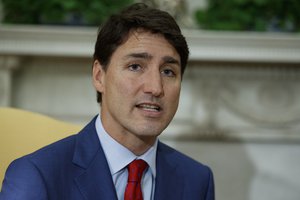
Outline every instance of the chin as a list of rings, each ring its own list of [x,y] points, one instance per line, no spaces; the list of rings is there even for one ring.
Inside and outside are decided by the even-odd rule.
[[[155,127],[151,126],[153,127],[149,127],[146,129],[140,130],[139,133],[141,136],[156,137],[160,135],[164,129],[159,128]]]

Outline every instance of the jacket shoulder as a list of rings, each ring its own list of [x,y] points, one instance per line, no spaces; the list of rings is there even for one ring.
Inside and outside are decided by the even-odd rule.
[[[192,179],[197,180],[205,179],[207,180],[211,179],[213,175],[212,172],[211,168],[207,165],[194,159],[187,155],[163,143],[159,143],[159,146],[158,151],[159,151],[164,155],[164,159],[168,160],[168,161],[171,165],[176,166],[176,168],[183,173],[184,173],[184,176],[189,177]]]
[[[177,176],[184,185],[185,190],[183,199],[197,199],[214,200],[214,182],[213,173],[209,166],[198,161],[186,155],[163,143],[159,143],[158,150],[158,156],[160,152],[159,160],[164,160],[163,163],[167,162],[169,166],[172,166],[172,168],[176,169]]]

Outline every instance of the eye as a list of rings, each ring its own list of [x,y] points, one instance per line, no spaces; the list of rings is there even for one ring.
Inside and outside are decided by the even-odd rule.
[[[138,64],[133,64],[129,65],[128,69],[129,67],[129,70],[134,71],[139,71],[143,68]]]
[[[164,71],[163,69],[161,73],[166,76],[170,77],[174,77],[176,75],[174,71],[170,69],[164,69]]]

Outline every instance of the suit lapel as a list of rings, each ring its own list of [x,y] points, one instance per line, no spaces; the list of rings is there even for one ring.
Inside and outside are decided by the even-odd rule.
[[[75,182],[82,195],[88,200],[117,200],[117,196],[110,172],[108,164],[98,138],[95,127],[95,117],[78,135],[76,142],[73,159],[73,163],[79,167],[78,176],[75,177]],[[174,161],[172,158],[173,150],[165,145],[159,142],[157,152],[157,172],[154,199],[157,200],[165,200],[167,199],[178,200],[182,199],[183,189],[182,191],[183,186],[182,177],[181,177]]]
[[[117,196],[115,190],[108,164],[98,138],[95,127],[95,118],[79,133],[76,142],[75,150],[73,159],[73,163],[81,168],[79,175],[75,177],[75,181],[80,191],[86,199],[91,200],[117,200]]]
[[[157,152],[157,171],[155,191],[154,199],[157,200],[164,200],[168,199],[177,200],[182,199],[183,186],[182,179],[179,174],[175,164],[172,161],[172,154],[173,150],[167,147],[163,144],[159,142]]]

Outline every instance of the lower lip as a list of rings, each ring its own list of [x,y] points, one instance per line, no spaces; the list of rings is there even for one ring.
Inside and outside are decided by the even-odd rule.
[[[157,118],[161,117],[162,113],[161,111],[152,110],[148,109],[145,109],[137,107],[138,110],[142,112],[142,114],[146,117],[153,118]]]

